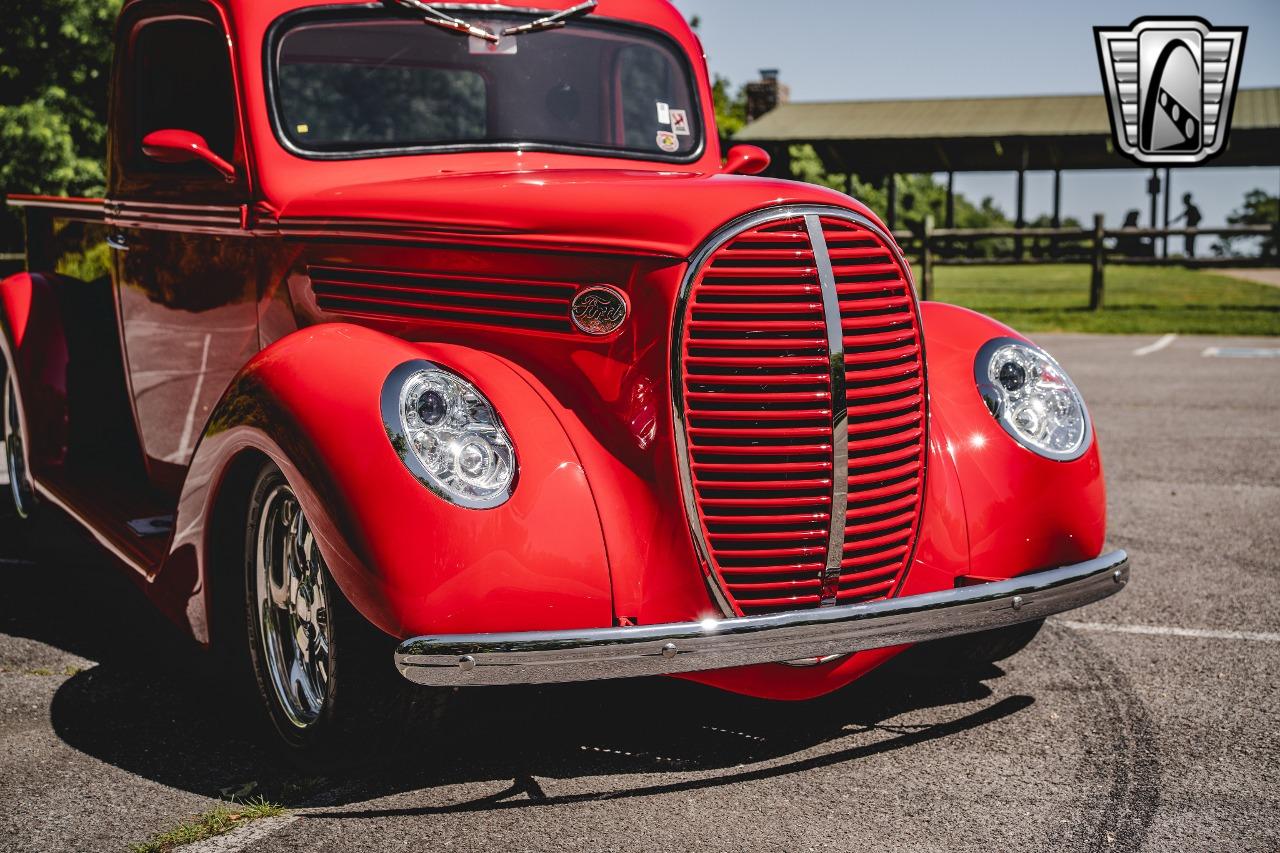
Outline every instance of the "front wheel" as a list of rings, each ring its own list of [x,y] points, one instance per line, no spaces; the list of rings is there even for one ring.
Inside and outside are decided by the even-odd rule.
[[[1045,623],[1043,619],[1039,619],[972,634],[925,643],[926,653],[936,664],[949,669],[969,670],[1009,658],[1027,646],[1037,635]]]
[[[394,640],[367,622],[342,595],[326,566],[315,536],[295,494],[277,465],[267,464],[257,478],[250,497],[245,544],[245,599],[249,652],[259,694],[273,728],[292,757],[303,766],[319,768],[351,764],[371,757],[412,720],[415,735],[439,720],[446,694],[415,688],[396,673],[393,662]]]

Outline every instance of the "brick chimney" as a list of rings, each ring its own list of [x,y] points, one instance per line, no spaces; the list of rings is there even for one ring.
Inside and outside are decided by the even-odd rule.
[[[748,123],[771,111],[780,104],[789,102],[789,88],[779,82],[779,69],[760,69],[760,80],[746,84],[746,118]]]

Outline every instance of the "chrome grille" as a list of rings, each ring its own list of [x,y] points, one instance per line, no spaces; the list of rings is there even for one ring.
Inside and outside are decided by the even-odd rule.
[[[914,543],[924,476],[924,378],[917,317],[908,275],[883,235],[855,215],[818,209],[792,209],[754,216],[714,238],[695,258],[682,291],[673,344],[673,400],[686,508],[713,586],[726,612],[753,614],[885,597],[897,589]]]

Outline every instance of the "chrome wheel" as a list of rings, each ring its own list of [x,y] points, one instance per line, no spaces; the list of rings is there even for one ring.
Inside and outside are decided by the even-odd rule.
[[[6,468],[15,509],[20,518],[29,517],[33,504],[33,492],[26,468],[26,459],[19,414],[17,406],[17,395],[12,374],[5,383],[4,394],[4,441]]]
[[[282,483],[271,489],[260,504],[255,551],[257,606],[257,631],[269,681],[283,715],[298,729],[306,729],[319,719],[327,700],[332,669],[332,640],[324,564],[313,534],[292,490]]]

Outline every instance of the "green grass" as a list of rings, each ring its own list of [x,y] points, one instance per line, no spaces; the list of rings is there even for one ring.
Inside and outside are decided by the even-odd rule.
[[[281,815],[287,811],[284,807],[269,802],[259,797],[240,804],[220,805],[186,823],[153,837],[149,841],[131,846],[132,853],[164,853],[178,847],[223,834],[242,824],[253,820]]]
[[[8,670],[4,668],[0,668],[0,673],[16,672],[24,675],[41,676],[48,676],[61,675],[70,677],[78,674],[83,671],[81,667],[73,665],[68,665],[60,670],[56,670],[44,667],[28,668],[20,670]]]
[[[1181,267],[1134,267],[1108,266],[1105,270],[1104,309],[1094,312],[1087,310],[1090,268],[1085,264],[1055,265],[936,267],[934,299],[968,307],[992,316],[1020,331],[1059,331],[1148,334],[1280,335],[1280,289]]]

